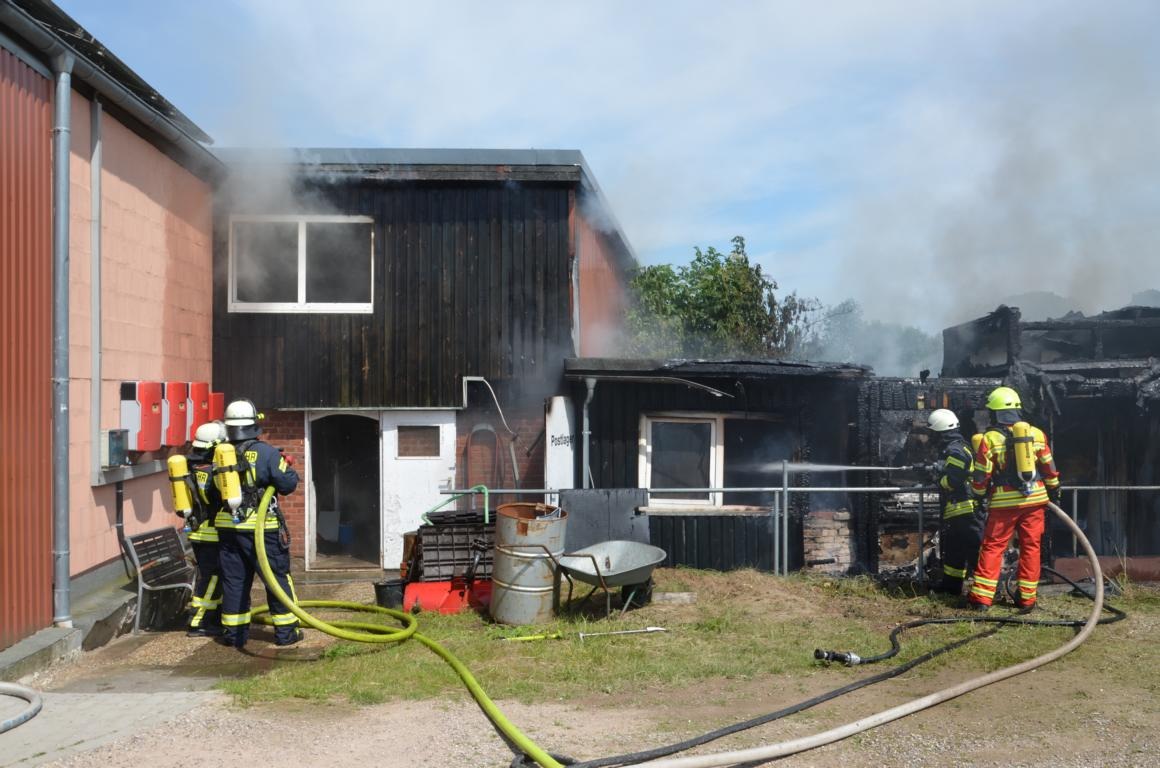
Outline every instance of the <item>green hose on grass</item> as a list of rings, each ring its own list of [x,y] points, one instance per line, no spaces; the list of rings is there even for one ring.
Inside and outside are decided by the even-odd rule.
[[[265,519],[275,489],[268,487],[262,497],[258,508],[255,529],[255,546],[259,568],[266,585],[302,623],[332,636],[357,642],[376,643],[402,642],[412,637],[439,656],[453,668],[488,717],[510,742],[543,768],[563,768],[562,764],[532,741],[507,719],[478,683],[464,664],[437,642],[417,632],[417,621],[412,615],[398,610],[343,601],[308,600],[296,602],[287,595],[274,576],[269,564],[265,546]],[[302,607],[325,607],[386,614],[401,621],[405,625],[397,630],[374,624],[344,621],[326,622],[306,612]],[[252,614],[268,613],[269,605],[264,605],[253,609]]]

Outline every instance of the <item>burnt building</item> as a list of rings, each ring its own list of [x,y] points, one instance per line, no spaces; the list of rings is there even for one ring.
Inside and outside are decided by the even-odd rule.
[[[1065,486],[1094,487],[1091,491],[1078,490],[1064,499],[1070,507],[1074,496],[1077,517],[1098,554],[1116,558],[1139,557],[1160,553],[1160,493],[1143,490],[1094,490],[1101,487],[1154,486],[1160,481],[1160,307],[1129,307],[1089,317],[1074,313],[1055,320],[1024,322],[1017,308],[1001,307],[988,316],[944,330],[944,376],[998,376],[1022,393],[1030,415],[1048,432]],[[1056,543],[1056,553],[1071,552],[1070,537]]]
[[[1001,306],[987,316],[943,330],[944,360],[941,378],[872,378],[863,383],[859,392],[856,464],[903,466],[930,460],[934,454],[924,423],[932,408],[952,408],[960,418],[963,435],[972,435],[987,425],[986,396],[993,387],[1006,384],[1020,392],[1028,419],[1046,431],[1066,489],[1063,507],[1077,520],[1099,555],[1109,557],[1109,564],[1149,577],[1155,570],[1154,557],[1160,550],[1160,494],[1147,488],[1158,484],[1160,419],[1160,308],[1129,307],[1091,317],[1075,314],[1048,321],[1023,321],[1017,308]],[[937,509],[931,495],[921,499],[916,491],[858,498],[852,533],[861,560],[872,570],[904,562],[918,556],[918,503],[925,500],[924,530],[928,537],[937,530]],[[1077,554],[1071,534],[1049,519],[1049,556],[1064,560]],[[917,486],[928,479],[918,472],[899,472],[867,481]]]
[[[651,540],[670,554],[665,564],[728,570],[745,566],[774,571],[774,551],[782,545],[789,569],[802,568],[812,556],[801,544],[817,521],[850,518],[847,495],[793,493],[785,540],[777,544],[772,511],[776,491],[748,491],[744,488],[779,488],[783,481],[783,462],[795,466],[790,482],[800,488],[820,479],[798,470],[801,464],[846,464],[855,442],[854,419],[860,382],[870,374],[863,366],[766,360],[704,361],[587,358],[566,360],[565,368],[581,420],[579,459],[585,487],[670,489],[648,494],[646,506],[635,511],[646,513]],[[833,537],[838,551],[825,558],[849,567],[850,549]],[[736,489],[725,492],[706,491],[711,488]]]

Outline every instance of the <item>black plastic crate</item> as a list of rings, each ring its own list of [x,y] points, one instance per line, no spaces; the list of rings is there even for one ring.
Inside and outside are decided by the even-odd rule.
[[[450,509],[427,513],[427,517],[433,525],[439,526],[450,525],[478,525],[482,527],[484,522],[484,515],[482,510],[466,510]]]
[[[475,541],[482,541],[485,546],[475,570],[475,578],[490,578],[492,573],[495,524],[491,523],[485,525],[481,522],[477,524],[442,524],[421,526],[418,531],[418,581],[447,581],[455,577],[465,575],[476,555],[471,545]]]

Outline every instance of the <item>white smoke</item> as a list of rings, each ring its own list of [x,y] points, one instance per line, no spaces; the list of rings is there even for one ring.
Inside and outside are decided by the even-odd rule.
[[[1160,173],[1160,61],[1151,40],[1160,23],[1160,5],[1124,3],[1103,8],[1063,6],[1058,14],[1045,12],[1020,34],[997,34],[999,68],[978,61],[970,78],[944,72],[933,78],[934,89],[919,89],[896,112],[886,128],[893,137],[884,155],[866,158],[860,202],[852,207],[837,247],[846,252],[839,282],[861,301],[870,316],[918,322],[931,329],[979,316],[1015,295],[1049,291],[1087,314],[1126,305],[1136,290],[1160,287],[1160,189],[1154,181]]]

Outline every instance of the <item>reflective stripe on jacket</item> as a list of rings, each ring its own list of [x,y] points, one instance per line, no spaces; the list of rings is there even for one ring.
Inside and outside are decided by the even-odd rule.
[[[222,507],[215,520],[217,528],[228,528],[243,531],[254,531],[256,527],[256,512],[261,495],[267,487],[273,486],[278,495],[287,495],[296,489],[299,479],[298,475],[278,449],[260,440],[250,440],[238,444],[239,470],[244,470],[242,506],[237,510],[238,522],[234,521],[233,515],[227,506]],[[267,531],[278,530],[280,524],[276,515],[268,514],[264,526]]]
[[[971,495],[968,486],[973,461],[969,447],[959,434],[953,434],[943,447],[941,465],[937,483],[945,499],[942,511],[943,520],[969,514],[973,514],[977,503]]]
[[[1003,482],[1007,479],[1008,461],[1014,460],[1008,449],[1008,433],[995,428],[988,429],[984,434],[974,458],[974,466],[969,487],[978,496],[990,495],[990,509],[1032,508],[1045,505],[1048,500],[1047,490],[1060,487],[1060,478],[1044,433],[1038,427],[1031,427],[1033,442],[1033,451],[1036,461],[1037,477],[1031,485],[1031,493],[1026,495],[1018,488]]]

